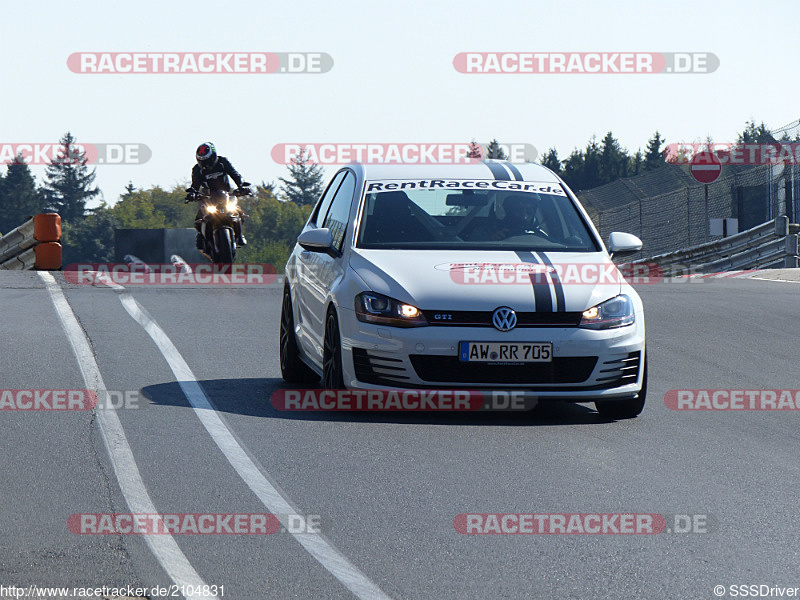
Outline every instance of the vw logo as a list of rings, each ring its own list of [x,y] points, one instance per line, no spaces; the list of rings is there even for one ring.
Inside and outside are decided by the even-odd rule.
[[[494,327],[500,331],[508,331],[514,328],[517,323],[517,317],[515,312],[513,309],[506,307],[499,307],[493,312],[492,321]]]

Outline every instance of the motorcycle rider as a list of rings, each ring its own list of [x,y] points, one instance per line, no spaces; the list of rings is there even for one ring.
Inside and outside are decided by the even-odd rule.
[[[212,195],[216,192],[224,191],[229,193],[230,185],[228,180],[229,176],[240,190],[250,193],[250,184],[244,181],[242,177],[227,158],[217,154],[214,144],[210,142],[204,142],[196,149],[196,156],[197,164],[193,166],[191,187],[187,188],[187,201],[196,200],[201,186],[206,186]],[[199,250],[204,250],[204,240],[201,230],[202,212],[199,207],[195,219],[195,227],[198,232],[196,239],[196,245]],[[242,231],[241,220],[233,225],[237,246],[244,247],[247,243]]]

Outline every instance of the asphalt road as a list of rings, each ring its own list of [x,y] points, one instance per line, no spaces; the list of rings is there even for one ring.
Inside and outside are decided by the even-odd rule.
[[[322,414],[277,412],[268,403],[271,392],[282,387],[277,356],[280,286],[247,288],[129,287],[125,293],[102,286],[70,285],[54,274],[85,334],[106,387],[139,399],[138,407],[115,410],[146,491],[158,513],[270,513],[263,497],[282,499],[301,515],[320,515],[323,544],[312,553],[291,533],[279,531],[271,535],[172,535],[181,555],[205,584],[224,586],[224,598],[352,598],[359,584],[373,590],[363,597],[431,598],[714,599],[714,585],[800,586],[797,507],[800,484],[798,411],[672,411],[665,406],[664,395],[675,389],[796,389],[798,385],[798,284],[745,279],[639,285],[647,316],[650,385],[647,404],[640,418],[617,422],[600,419],[592,405],[546,404],[527,414]],[[160,560],[142,535],[75,535],[66,525],[71,514],[131,512],[105,443],[99,417],[92,411],[0,411],[0,586],[169,586],[176,553]],[[3,336],[2,389],[82,389],[86,387],[77,359],[43,280],[35,273],[1,273],[0,282]],[[454,530],[453,519],[461,513],[658,513],[672,530],[673,515],[705,515],[707,532],[648,535],[463,535]],[[177,376],[149,333],[125,308],[123,297],[135,300],[175,346],[170,360],[184,359],[212,407],[191,406],[191,381]]]

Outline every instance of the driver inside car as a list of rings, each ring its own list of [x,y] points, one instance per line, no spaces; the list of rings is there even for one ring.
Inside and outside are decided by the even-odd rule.
[[[534,216],[539,199],[527,193],[513,193],[504,197],[502,203],[496,204],[493,220],[477,230],[469,237],[474,240],[496,241],[536,232],[534,224]]]

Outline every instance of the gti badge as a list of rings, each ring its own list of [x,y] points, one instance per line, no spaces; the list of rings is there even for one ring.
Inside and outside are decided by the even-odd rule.
[[[517,324],[517,317],[515,312],[513,309],[506,307],[499,307],[493,312],[492,321],[494,327],[500,331],[508,331],[514,328]]]

